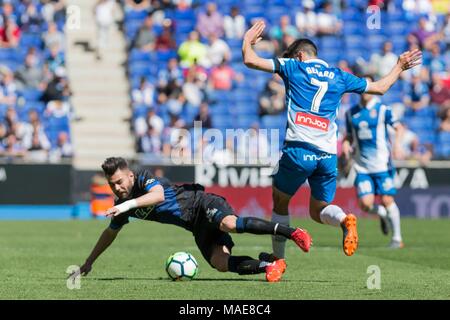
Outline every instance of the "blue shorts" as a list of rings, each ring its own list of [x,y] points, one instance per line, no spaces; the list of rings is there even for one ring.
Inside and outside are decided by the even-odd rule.
[[[289,195],[294,195],[300,186],[308,179],[312,195],[315,199],[329,203],[333,201],[336,190],[337,164],[337,158],[335,154],[331,154],[321,151],[306,143],[296,142],[287,142],[282,150],[283,153],[273,174],[273,184],[275,188]]]
[[[379,173],[369,174],[358,173],[355,180],[355,186],[357,190],[358,198],[371,194],[380,195],[390,195],[392,196],[396,194],[396,189],[394,183],[394,176],[395,170],[388,171]]]

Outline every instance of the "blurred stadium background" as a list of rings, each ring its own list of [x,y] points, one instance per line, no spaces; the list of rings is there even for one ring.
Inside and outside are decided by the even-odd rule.
[[[318,45],[320,58],[347,71],[357,74],[371,73],[377,79],[388,72],[400,52],[418,47],[423,50],[424,64],[405,74],[381,100],[392,106],[408,129],[401,142],[403,149],[396,160],[397,169],[398,203],[403,215],[438,218],[450,216],[450,8],[447,0],[396,0],[386,1],[340,0],[323,1],[297,0],[223,0],[212,3],[201,0],[126,0],[120,1],[64,0],[2,0],[0,12],[0,219],[53,219],[90,218],[93,210],[99,214],[111,201],[110,191],[98,171],[104,158],[114,155],[126,157],[136,166],[145,166],[175,182],[197,181],[228,198],[240,214],[263,216],[271,213],[269,166],[258,164],[232,165],[233,156],[242,151],[223,140],[223,148],[205,148],[213,142],[193,133],[193,120],[201,121],[203,128],[215,128],[223,131],[228,128],[280,129],[279,144],[283,139],[285,122],[284,87],[279,77],[247,69],[241,61],[241,41],[244,32],[257,18],[265,19],[267,26],[263,41],[257,45],[258,54],[268,58],[278,56],[297,37],[309,37]],[[352,186],[354,174],[340,177],[336,201],[346,209],[360,213]],[[306,194],[300,191],[292,205],[293,216],[307,216]],[[248,147],[251,156],[274,143],[271,139],[253,137]],[[339,118],[340,125],[347,109],[359,101],[357,94],[343,97]],[[184,165],[173,165],[171,154],[178,154]],[[201,165],[194,165],[192,160],[201,156],[206,161]],[[191,136],[184,134],[183,128],[190,130]],[[374,14],[380,17],[378,28]]]

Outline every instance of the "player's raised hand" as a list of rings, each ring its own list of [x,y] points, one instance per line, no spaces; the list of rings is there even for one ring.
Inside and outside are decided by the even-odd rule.
[[[111,217],[119,215],[121,213],[119,209],[120,208],[118,208],[114,206],[115,207],[110,207],[112,208],[107,209],[106,214],[107,217]]]
[[[245,33],[244,37],[244,41],[248,42],[252,45],[254,45],[259,42],[262,38],[261,36],[265,28],[265,23],[263,20],[259,20]]]
[[[407,70],[412,68],[422,63],[422,53],[420,50],[416,49],[412,51],[407,51],[400,55],[397,64],[399,64],[402,69],[403,70]]]

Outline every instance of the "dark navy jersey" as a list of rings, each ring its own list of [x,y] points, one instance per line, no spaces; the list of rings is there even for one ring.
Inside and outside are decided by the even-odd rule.
[[[130,217],[147,220],[176,225],[180,226],[188,230],[192,230],[195,217],[195,209],[199,196],[197,191],[204,191],[203,187],[197,184],[173,185],[166,179],[159,180],[147,171],[143,170],[135,173],[135,182],[132,188],[129,198],[125,199],[116,200],[115,205],[122,203],[128,200],[137,198],[147,193],[152,188],[157,185],[161,185],[164,189],[165,200],[161,203],[151,206],[132,209],[117,216],[113,217],[110,224],[110,228],[114,229],[118,229],[129,222]]]

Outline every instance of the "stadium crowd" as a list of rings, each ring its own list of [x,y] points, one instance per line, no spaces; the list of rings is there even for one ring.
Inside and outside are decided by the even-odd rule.
[[[192,130],[193,120],[200,120],[205,128],[216,128],[224,132],[225,128],[280,128],[279,143],[283,140],[285,121],[284,85],[277,75],[267,75],[246,69],[241,60],[241,40],[246,29],[258,18],[264,18],[268,26],[262,40],[256,47],[259,54],[267,58],[278,56],[298,37],[309,37],[318,44],[320,58],[349,72],[359,75],[371,74],[377,79],[385,75],[396,62],[398,54],[407,49],[421,48],[425,54],[423,64],[408,72],[381,100],[393,107],[407,129],[401,137],[403,150],[395,155],[398,160],[414,159],[424,163],[432,159],[448,159],[450,155],[450,7],[443,1],[422,0],[384,1],[336,0],[332,1],[290,0],[222,0],[219,6],[213,2],[189,0],[124,0],[125,13],[124,30],[129,43],[129,56],[128,71],[132,88],[133,126],[138,150],[149,160],[161,161],[174,154],[190,158],[199,148],[213,142],[193,136],[192,140],[180,133],[181,127]],[[203,154],[204,160],[226,161],[241,150],[233,150],[233,141],[225,141],[222,148],[216,146],[212,154]],[[351,94],[343,98],[337,121],[342,125],[345,111],[358,102],[359,96]],[[372,5],[379,6],[381,18],[379,26],[369,26],[370,14],[365,11]],[[257,140],[264,149],[272,141],[262,135]],[[258,147],[252,148],[250,156],[257,156]],[[211,148],[203,148],[204,153],[211,152]]]
[[[72,108],[70,104],[71,90],[66,76],[65,61],[65,41],[64,28],[66,3],[62,0],[55,1],[43,0],[2,0],[0,10],[0,160],[13,160],[19,158],[34,161],[59,161],[63,158],[70,158],[74,154],[71,142],[69,121],[72,114]]]

